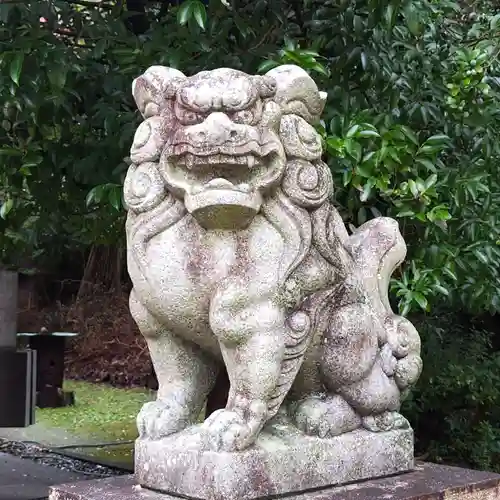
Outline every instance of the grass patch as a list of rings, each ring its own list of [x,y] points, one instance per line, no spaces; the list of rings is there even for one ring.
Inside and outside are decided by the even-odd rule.
[[[78,381],[66,381],[63,389],[75,392],[76,405],[60,408],[45,408],[36,410],[36,421],[46,426],[64,429],[74,435],[92,441],[112,442],[132,440],[137,438],[136,417],[143,404],[154,399],[154,392],[140,389],[119,389],[103,384],[95,384]],[[127,462],[131,461],[133,445],[124,445],[96,449],[90,448],[73,450],[93,456]]]
[[[89,443],[102,442],[116,442],[133,440],[137,439],[136,417],[143,404],[156,398],[154,392],[141,389],[123,389],[115,388],[109,385],[67,380],[64,384],[64,389],[75,393],[75,405],[61,408],[36,408],[36,421],[47,427],[63,429],[76,437],[86,439]],[[133,466],[133,443],[124,445],[95,448],[72,448],[70,451],[98,459],[107,460],[120,464]],[[204,409],[197,420],[201,423],[204,419]]]
[[[106,462],[129,467],[133,470],[134,460],[134,445],[128,444],[129,445],[114,446],[112,447],[87,449],[74,449],[75,452]]]

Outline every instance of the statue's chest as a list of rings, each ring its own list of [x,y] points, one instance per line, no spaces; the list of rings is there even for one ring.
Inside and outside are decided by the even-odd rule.
[[[182,308],[183,301],[191,301],[190,309],[195,304],[202,308],[208,308],[210,298],[221,281],[229,277],[238,276],[254,282],[265,279],[267,286],[277,285],[277,265],[280,261],[283,248],[282,238],[276,230],[263,219],[259,218],[246,231],[204,231],[189,215],[177,224],[155,237],[148,245],[147,255],[149,279],[156,291],[161,296],[163,304],[170,303]]]
[[[190,218],[186,217],[176,225],[168,229],[149,242],[147,253],[147,259],[153,269],[154,276],[149,276],[153,281],[157,281],[160,289],[168,288],[177,293],[191,293],[198,296],[202,295],[216,283],[228,275],[236,264],[238,251],[238,240],[234,234],[208,234],[199,228]],[[196,296],[190,299],[195,300]]]

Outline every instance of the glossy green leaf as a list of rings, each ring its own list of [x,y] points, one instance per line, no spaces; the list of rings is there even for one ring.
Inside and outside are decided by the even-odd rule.
[[[475,249],[473,252],[477,259],[484,264],[488,264],[488,262],[489,262],[487,257],[483,252],[478,249]]]
[[[207,18],[207,14],[205,6],[201,1],[196,1],[193,5],[193,6],[192,10],[193,16],[199,27],[203,30],[205,29],[206,25]]]
[[[358,137],[369,138],[376,138],[380,137],[380,135],[377,131],[371,130],[361,130],[357,135]]]
[[[415,198],[419,197],[419,191],[416,182],[412,179],[411,178],[408,182],[408,185],[412,194]]]
[[[278,66],[279,64],[278,62],[271,60],[266,60],[261,63],[258,67],[257,71],[260,73],[265,73],[270,70]]]
[[[427,311],[429,305],[428,300],[423,294],[419,292],[415,292],[412,296],[422,310]]]
[[[2,219],[6,219],[10,211],[12,210],[13,206],[13,198],[9,198],[2,203],[1,204],[0,209],[0,216]]]
[[[346,136],[348,139],[357,135],[359,130],[360,130],[360,125],[355,124],[347,131]]]
[[[177,22],[181,25],[185,25],[189,20],[189,19],[193,17],[193,10],[196,0],[189,0],[182,2],[178,8],[177,15]]]
[[[114,209],[118,211],[121,209],[122,205],[122,197],[121,190],[119,186],[118,186],[111,189],[110,189],[108,198],[109,202]]]
[[[20,52],[15,52],[12,60],[10,64],[10,77],[13,82],[18,86],[19,82],[23,66],[24,58],[24,53]]]

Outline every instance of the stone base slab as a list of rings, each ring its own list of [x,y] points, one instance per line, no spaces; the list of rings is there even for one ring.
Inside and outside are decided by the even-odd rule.
[[[409,471],[414,468],[413,449],[413,433],[411,428],[378,433],[360,430],[327,439],[307,436],[292,426],[274,423],[261,433],[255,445],[244,451],[235,453],[204,451],[200,444],[201,434],[196,427],[159,441],[141,440],[136,441],[135,460],[136,479],[142,486],[177,496],[206,500],[246,500],[299,492]]]
[[[439,500],[445,499],[454,500],[500,500],[500,475],[491,473],[431,464],[417,464],[415,471],[395,476],[362,482],[347,486],[323,489],[318,491],[287,497],[291,500]],[[87,481],[52,487],[49,500],[178,500],[178,498],[144,489],[137,485],[134,476],[120,476],[96,481]]]

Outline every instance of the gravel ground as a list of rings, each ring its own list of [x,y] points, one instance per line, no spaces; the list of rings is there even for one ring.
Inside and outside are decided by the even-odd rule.
[[[87,461],[60,455],[41,446],[35,443],[25,442],[17,442],[0,439],[0,452],[10,454],[22,458],[32,460],[40,464],[55,467],[67,471],[90,476],[89,479],[95,479],[108,477],[127,474],[124,470],[107,467]]]

